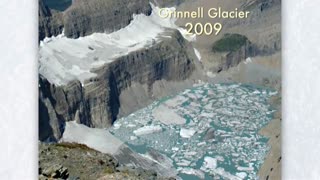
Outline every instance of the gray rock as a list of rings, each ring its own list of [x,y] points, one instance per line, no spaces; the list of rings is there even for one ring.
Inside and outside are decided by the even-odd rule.
[[[184,2],[186,0],[150,0],[150,2],[157,6],[162,7],[168,7],[177,6]]]
[[[68,169],[58,164],[55,164],[42,170],[41,175],[49,178],[62,179],[67,179],[69,175]]]
[[[257,36],[258,38],[251,39],[253,44],[255,45],[255,51],[256,51],[255,55],[270,55],[281,50],[281,0],[255,0],[253,1],[248,1],[242,5],[242,9],[250,11],[250,16],[246,19],[232,19],[234,20],[229,19],[224,26],[225,29],[236,27],[239,28],[244,27],[254,29],[254,31],[246,32],[246,30],[242,30],[245,34],[252,37]],[[273,27],[272,29],[269,27]]]
[[[158,81],[164,80],[169,82],[173,81],[176,82],[183,81],[189,78],[195,70],[197,60],[193,60],[192,55],[193,51],[187,42],[178,31],[170,31],[166,32],[173,38],[165,38],[160,42],[152,46],[141,49],[119,58],[110,63],[99,68],[94,71],[98,76],[88,80],[89,84],[83,87],[79,81],[75,81],[63,86],[56,86],[49,83],[45,78],[40,75],[39,84],[40,97],[39,101],[42,102],[43,107],[39,109],[39,120],[41,125],[39,128],[39,139],[43,141],[51,137],[53,141],[57,140],[61,137],[64,127],[64,122],[75,120],[80,123],[92,127],[104,128],[110,127],[117,118],[131,113],[138,108],[142,108],[156,98],[153,93],[154,89],[153,85]],[[130,89],[133,84],[142,86],[139,97],[135,95],[134,90],[129,99],[134,102],[136,101],[140,103],[128,105],[126,102],[128,98],[122,98],[122,92]],[[121,108],[124,103],[126,108]],[[148,98],[150,101],[143,101]]]
[[[215,132],[214,128],[209,128],[206,132],[205,136],[202,138],[206,141],[207,141],[211,140],[215,138]]]
[[[85,36],[91,34],[95,32],[112,32],[116,30],[120,29],[126,26],[130,23],[133,18],[132,15],[135,14],[142,14],[151,15],[151,7],[148,0],[89,0],[91,1],[83,0],[75,0],[72,4],[64,13],[63,18],[64,19],[65,35],[68,37],[77,38],[81,36]]]
[[[45,39],[43,38],[48,37],[55,36],[62,33],[63,29],[63,20],[62,13],[56,12],[58,11],[51,10],[44,4],[43,0],[39,0],[39,37],[39,41]]]
[[[120,29],[128,25],[133,18],[133,14],[142,14],[151,15],[151,7],[148,0],[89,0],[91,1],[83,0],[77,0],[73,1],[72,5],[63,12],[54,11],[50,9],[44,4],[43,0],[39,0],[39,41],[47,37],[55,36],[62,33],[63,28],[66,36],[70,38],[77,38],[83,36],[89,35],[96,32],[112,32]]]
[[[102,177],[107,180],[112,179],[130,179],[135,180],[158,179],[167,179],[163,178],[153,171],[147,170],[140,168],[128,167],[123,165],[119,167],[118,161],[113,157],[109,155],[105,154],[99,152],[89,148],[85,145],[68,143],[51,144],[39,143],[39,179],[67,179],[71,180],[84,179],[99,179]]]
[[[256,56],[258,50],[257,49],[250,41],[251,40],[246,40],[246,42],[238,49],[234,51],[228,52],[222,52],[215,53],[216,59],[216,60],[220,65],[212,68],[211,71],[216,72],[220,72],[228,69],[237,65],[242,61],[249,57],[253,57]]]

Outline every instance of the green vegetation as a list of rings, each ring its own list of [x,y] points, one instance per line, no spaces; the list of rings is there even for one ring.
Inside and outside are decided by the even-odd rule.
[[[104,171],[105,174],[110,174],[115,173],[115,169],[111,167],[107,167]]]
[[[241,48],[247,41],[249,39],[245,36],[238,34],[225,34],[224,36],[213,44],[212,50],[215,52],[226,52],[235,51]]]

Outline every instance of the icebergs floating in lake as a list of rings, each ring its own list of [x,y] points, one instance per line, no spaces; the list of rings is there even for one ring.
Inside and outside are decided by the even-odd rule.
[[[159,106],[152,111],[153,115],[157,121],[158,120],[162,122],[162,123],[167,125],[172,124],[185,124],[185,119],[178,115],[175,111],[168,107],[164,105],[161,105]]]
[[[133,131],[134,134],[138,136],[145,135],[153,133],[161,132],[162,130],[161,126],[157,125],[158,126],[145,126]]]
[[[181,128],[180,132],[180,136],[183,138],[190,138],[194,135],[196,131],[193,129],[189,129]]]
[[[132,149],[142,154],[154,149],[170,158],[178,171],[181,177],[192,177],[196,176],[201,179],[210,179],[210,175],[218,176],[224,179],[256,179],[257,172],[269,148],[267,144],[267,140],[257,132],[272,119],[274,111],[268,103],[268,99],[278,92],[267,89],[239,84],[207,84],[203,83],[186,90],[173,97],[168,98],[155,102],[149,106],[140,110],[129,116],[118,120],[115,127],[109,131],[120,139],[127,143]]]
[[[205,157],[204,160],[204,168],[211,169],[216,169],[217,164],[217,160],[215,158],[209,157]]]

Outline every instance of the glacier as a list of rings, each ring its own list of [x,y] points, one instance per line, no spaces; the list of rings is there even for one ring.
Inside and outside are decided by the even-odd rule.
[[[186,30],[175,25],[176,18],[160,18],[159,13],[160,9],[152,4],[152,12],[150,16],[147,16],[143,14],[137,14],[133,15],[133,19],[129,25],[117,31],[110,33],[97,33],[76,39],[67,38],[63,33],[57,36],[47,37],[42,41],[40,42],[39,51],[39,73],[47,79],[50,83],[58,85],[63,85],[73,80],[78,80],[84,84],[86,79],[87,80],[97,75],[91,70],[113,61],[118,57],[120,57],[142,48],[147,48],[158,42],[163,38],[170,38],[172,37],[162,34],[169,29],[175,29],[179,30],[183,37],[189,41],[194,41],[197,37],[193,34],[191,35],[187,34]],[[174,7],[167,9],[175,9]]]

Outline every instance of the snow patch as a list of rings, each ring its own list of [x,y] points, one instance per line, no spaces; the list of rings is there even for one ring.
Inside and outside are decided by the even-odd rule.
[[[244,62],[244,64],[248,64],[248,63],[252,62],[252,60],[249,56]]]
[[[206,75],[211,78],[217,77],[215,76],[217,75],[209,71],[207,71]]]
[[[66,122],[65,130],[62,139],[59,141],[64,142],[68,142],[73,143],[84,144],[91,148],[101,152],[111,154],[115,154],[123,144],[123,142],[118,139],[111,134],[107,130],[94,128],[90,128],[86,126],[81,124],[77,124],[77,123],[73,121],[71,122]]]
[[[183,28],[177,28],[184,38],[189,41],[192,42],[196,41],[196,34],[189,34],[187,30]]]
[[[199,61],[201,61],[201,55],[199,51],[195,48],[194,49],[195,55],[196,55]]]

